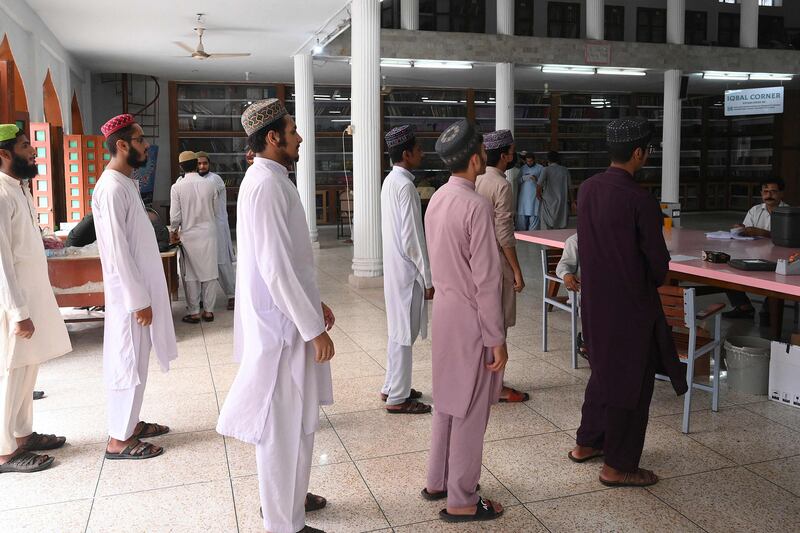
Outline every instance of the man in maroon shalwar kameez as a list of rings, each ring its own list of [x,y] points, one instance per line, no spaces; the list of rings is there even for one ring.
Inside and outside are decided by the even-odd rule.
[[[447,183],[433,195],[426,213],[426,231],[433,283],[437,290],[433,303],[432,332],[432,375],[434,409],[431,446],[426,487],[421,495],[428,500],[447,499],[447,508],[441,510],[440,517],[448,523],[499,518],[503,511],[501,504],[479,497],[476,487],[480,478],[483,442],[491,405],[498,402],[507,355],[501,294],[502,272],[495,236],[493,206],[474,190],[477,177],[485,172],[486,158],[481,135],[473,123],[463,120],[452,125],[437,140],[436,151],[453,174]]]
[[[568,454],[571,460],[579,463],[604,454],[605,463],[600,473],[600,482],[610,486],[647,486],[658,482],[658,477],[651,471],[639,468],[645,437],[656,372],[667,373],[677,394],[686,393],[685,369],[679,360],[662,309],[657,289],[665,281],[670,257],[662,233],[662,215],[657,199],[633,180],[633,174],[645,165],[651,148],[651,128],[646,119],[638,117],[613,120],[606,129],[612,166],[587,180],[580,187],[578,205],[578,235],[582,273],[581,292],[581,308],[583,332],[591,357],[592,374],[586,389],[581,425],[577,433],[577,446]]]

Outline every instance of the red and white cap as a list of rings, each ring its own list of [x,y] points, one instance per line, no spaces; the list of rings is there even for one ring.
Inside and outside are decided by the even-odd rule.
[[[123,114],[116,116],[106,122],[101,128],[101,132],[107,140],[110,135],[116,132],[135,123],[136,121],[133,115],[129,114]]]

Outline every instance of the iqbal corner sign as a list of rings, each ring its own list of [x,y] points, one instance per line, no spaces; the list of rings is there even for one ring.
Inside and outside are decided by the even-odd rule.
[[[784,87],[771,87],[769,88],[746,89],[740,90],[731,90],[725,91],[725,116],[769,114],[781,114],[784,110]]]

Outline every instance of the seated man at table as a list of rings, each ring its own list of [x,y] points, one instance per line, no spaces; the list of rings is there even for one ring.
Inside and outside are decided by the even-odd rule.
[[[578,237],[575,233],[565,241],[565,246],[562,256],[557,265],[555,270],[556,276],[562,279],[567,290],[570,303],[578,306],[578,311],[580,308],[580,266],[578,254]],[[578,355],[588,360],[588,352],[582,338],[582,333],[577,333],[576,346]]]
[[[738,224],[732,229],[746,236],[771,238],[771,215],[775,208],[789,205],[782,201],[784,196],[785,184],[784,180],[780,178],[767,178],[761,182],[761,194],[763,203],[754,206],[747,213],[742,224]],[[746,293],[737,291],[726,291],[733,309],[722,314],[725,318],[734,319],[753,319],[755,311],[753,306]],[[768,299],[766,299],[761,314],[761,322],[764,326],[769,323]]]
[[[66,244],[67,247],[85,247],[97,241],[93,215],[89,213],[71,230],[67,237]],[[160,252],[167,252],[170,248],[169,231],[160,218],[157,212],[151,208],[147,208],[147,213],[154,230]]]

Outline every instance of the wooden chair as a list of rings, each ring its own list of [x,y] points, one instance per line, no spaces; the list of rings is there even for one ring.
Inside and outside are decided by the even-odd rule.
[[[566,296],[558,297],[558,290],[562,282],[555,274],[555,269],[563,254],[563,250],[543,248],[541,252],[541,257],[543,278],[542,329],[542,351],[547,353],[548,327],[548,312],[554,308],[568,312],[571,316],[572,369],[578,368],[576,340],[577,329],[578,297],[570,298]]]
[[[673,338],[681,361],[687,365],[686,377],[689,388],[684,397],[684,409],[682,427],[683,433],[689,433],[692,395],[694,388],[712,392],[712,410],[716,412],[719,406],[719,383],[722,339],[721,334],[721,313],[726,305],[722,303],[713,304],[701,312],[695,312],[695,289],[666,285],[658,289],[662,305],[668,324],[672,329]],[[710,385],[695,382],[695,360],[713,351],[713,365]],[[713,334],[700,327],[700,322],[714,317]],[[669,380],[667,376],[657,375],[658,379]]]
[[[353,195],[352,190],[342,190],[336,195],[337,215],[337,239],[340,239],[345,236],[345,228],[349,229],[352,223],[353,205]],[[349,237],[349,232],[347,236]]]

